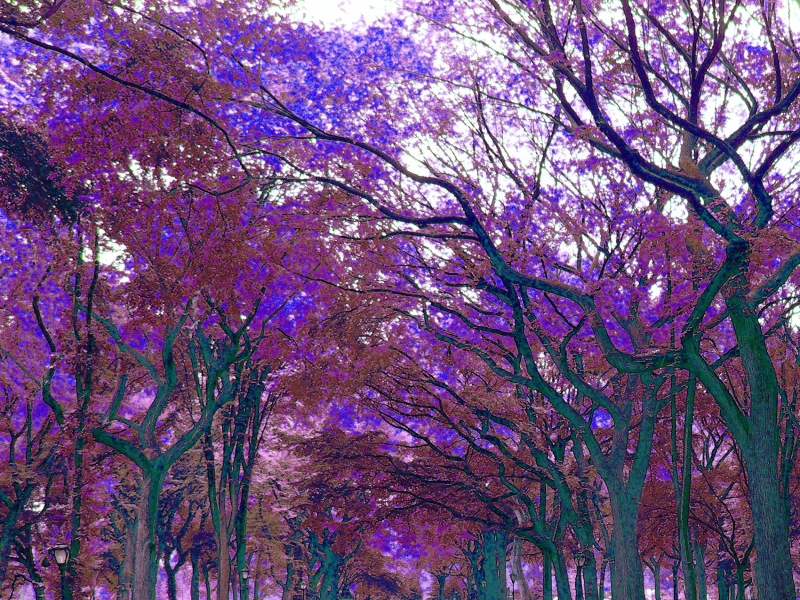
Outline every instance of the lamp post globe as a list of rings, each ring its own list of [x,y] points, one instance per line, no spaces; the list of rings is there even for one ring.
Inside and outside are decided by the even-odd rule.
[[[575,581],[575,592],[576,590],[575,599],[578,600],[584,600],[583,577],[583,567],[585,567],[587,563],[587,559],[586,554],[580,553],[575,556],[575,563],[577,567]]]
[[[51,548],[51,552],[57,565],[63,568],[67,563],[69,559],[69,547],[65,545],[57,545]]]
[[[245,567],[246,568],[243,568],[241,572],[241,576],[244,581],[248,580],[250,575],[250,571],[249,568]]]
[[[68,597],[66,585],[66,566],[69,560],[70,554],[69,547],[60,543],[59,545],[53,546],[50,551],[60,571],[61,597],[62,600]]]

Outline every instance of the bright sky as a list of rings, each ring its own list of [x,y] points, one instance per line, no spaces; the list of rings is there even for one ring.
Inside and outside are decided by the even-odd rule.
[[[396,11],[398,4],[398,0],[304,0],[305,12],[307,20],[326,27],[340,26],[351,27],[363,19],[367,23],[375,21],[387,14]]]

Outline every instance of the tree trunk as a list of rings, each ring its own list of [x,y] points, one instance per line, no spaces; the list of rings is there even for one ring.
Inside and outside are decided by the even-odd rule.
[[[132,600],[156,600],[156,591],[158,568],[158,557],[156,535],[156,531],[158,504],[158,498],[165,474],[163,468],[153,467],[150,473],[143,473],[139,491],[136,522],[136,535],[133,571]]]
[[[606,571],[607,561],[604,557],[601,562],[599,574],[598,591],[598,596],[599,600],[605,600],[605,577]]]
[[[792,572],[792,567],[788,536],[789,526],[780,489],[777,459],[777,453],[768,448],[769,444],[760,442],[756,436],[745,454],[745,467],[748,477],[755,549],[758,557],[758,566],[754,569],[757,588],[761,590],[770,590],[770,599],[779,600],[794,600],[796,596]]]
[[[197,552],[193,550],[190,555],[191,559],[191,566],[192,570],[190,588],[190,596],[191,600],[199,600],[199,556]]]
[[[129,521],[126,515],[123,515],[125,526],[123,554],[123,559],[120,565],[118,575],[118,585],[120,597],[123,597],[122,592],[127,592],[127,598],[132,594],[134,565],[136,550],[137,528],[136,520]]]
[[[695,394],[697,385],[696,378],[690,377],[687,385],[686,404],[683,430],[681,467],[679,472],[678,468],[679,458],[677,450],[677,419],[676,398],[672,397],[672,432],[671,436],[673,468],[673,480],[676,496],[679,548],[683,569],[685,600],[697,600],[697,591],[696,578],[689,525],[689,515],[691,492],[692,454]]]
[[[567,568],[561,552],[557,552],[553,558],[553,566],[555,574],[556,584],[556,591],[558,600],[572,600],[572,595]]]
[[[767,350],[758,315],[742,293],[737,293],[728,298],[726,302],[740,351],[750,393],[750,407],[749,426],[743,434],[741,424],[731,429],[735,433],[745,461],[752,514],[753,536],[759,567],[754,571],[758,590],[768,590],[771,600],[796,600],[790,551],[788,514],[780,484],[778,402],[779,388],[772,360]],[[747,283],[741,282],[743,289]]]
[[[696,564],[696,572],[698,587],[698,600],[708,600],[707,579],[707,575],[705,567],[705,548],[695,541],[694,546],[694,552]]]
[[[552,568],[550,556],[546,553],[543,553],[542,576],[543,574],[543,600],[552,600],[553,597],[552,592]]]
[[[217,600],[229,600],[230,588],[230,557],[227,532],[228,528],[223,515],[220,515],[221,526],[217,532],[218,562],[218,575]]]
[[[609,496],[612,512],[614,527],[611,539],[614,559],[612,574],[612,599],[617,600],[645,600],[644,587],[643,567],[639,553],[636,532],[636,527],[638,516],[638,505],[636,499],[632,498],[627,494],[610,492]]]
[[[484,531],[483,536],[483,571],[486,587],[480,590],[481,600],[506,600],[506,551],[508,539],[507,531]]]
[[[165,570],[167,577],[167,592],[168,600],[177,600],[177,592],[176,573],[178,569],[173,569],[169,567],[167,563],[169,557],[165,556],[164,558],[165,566]]]
[[[16,502],[4,521],[0,530],[0,588],[2,588],[10,561],[13,540],[15,535],[15,527],[23,508],[24,503]]]
[[[718,562],[717,569],[717,578],[718,600],[730,600],[730,593],[728,581],[731,571],[730,567],[728,565],[727,561],[723,560]]]
[[[649,565],[652,573],[654,581],[654,590],[655,600],[661,600],[661,566],[658,562],[654,562]]]
[[[524,542],[523,538],[515,537],[512,548],[510,564],[513,576],[515,580],[513,588],[514,594],[519,593],[519,600],[532,600],[530,589],[522,567],[522,557]]]
[[[211,584],[207,564],[204,570],[204,575],[206,591],[206,600],[212,600]]]

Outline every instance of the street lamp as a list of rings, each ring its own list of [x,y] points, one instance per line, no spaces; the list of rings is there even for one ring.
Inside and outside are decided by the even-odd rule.
[[[66,566],[69,560],[70,553],[68,545],[56,545],[51,548],[51,553],[60,570],[61,586],[61,594],[62,600],[66,596],[65,592],[66,586]]]
[[[307,585],[305,581],[301,581],[300,586],[302,594],[302,600],[306,600],[306,593]]]
[[[65,566],[69,559],[69,547],[65,545],[56,545],[50,550],[58,566],[61,567]]]
[[[244,581],[248,580],[250,575],[250,571],[248,567],[244,567],[241,571],[241,576]]]
[[[581,553],[575,556],[576,572],[575,584],[576,592],[576,600],[583,600],[584,594],[583,594],[582,571],[587,563],[587,557]]]

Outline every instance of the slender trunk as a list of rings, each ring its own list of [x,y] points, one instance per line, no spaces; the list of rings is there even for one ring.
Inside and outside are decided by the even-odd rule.
[[[6,517],[2,524],[2,529],[0,529],[0,589],[2,588],[10,561],[13,540],[16,532],[15,527],[23,508],[24,504],[17,502]]]
[[[82,518],[82,496],[84,484],[84,477],[83,456],[86,443],[85,435],[86,409],[88,402],[88,389],[76,417],[78,424],[75,435],[76,437],[74,455],[74,478],[71,493],[72,491],[71,537],[69,547],[69,559],[66,566],[66,587],[62,590],[63,594],[62,600],[73,600],[73,590],[78,587],[77,578],[77,564],[80,557],[80,534]],[[84,394],[79,393],[79,399]]]
[[[606,571],[607,561],[604,557],[601,562],[599,574],[598,591],[598,600],[605,600],[605,577]]]
[[[672,580],[673,594],[673,600],[679,600],[678,578],[679,566],[679,559],[676,559],[673,565],[672,570],[673,576]]]
[[[661,600],[661,567],[660,563],[654,561],[648,565],[653,575],[654,583],[654,590],[655,600]]]
[[[552,562],[550,553],[543,551],[543,600],[552,600],[553,596],[552,579]],[[539,504],[540,520],[543,524],[547,524],[547,485],[541,481],[539,493]]]
[[[199,554],[195,551],[191,551],[191,566],[192,570],[190,588],[190,594],[191,600],[199,600]]]
[[[730,600],[729,578],[731,571],[726,560],[722,560],[718,562],[717,569],[717,578],[718,600]]]
[[[542,567],[543,581],[543,600],[552,600],[553,596],[552,579],[552,566],[549,554],[543,552],[543,563]]]
[[[514,594],[519,593],[519,600],[532,600],[530,589],[522,567],[522,557],[524,541],[522,538],[516,537],[513,543],[510,563],[514,580]]]
[[[217,600],[229,600],[230,588],[230,555],[228,546],[227,525],[221,514],[221,525],[217,532],[218,558],[218,575]]]
[[[120,565],[118,575],[118,585],[120,598],[124,597],[123,592],[129,597],[132,592],[134,565],[136,552],[137,526],[135,517],[133,521],[128,520],[127,516],[123,515],[125,527],[124,534],[123,559]]]
[[[435,580],[436,578],[438,588],[437,590],[438,600],[445,600],[445,591],[446,575],[440,573],[435,575]]]
[[[677,433],[677,414],[675,397],[672,401],[672,442],[673,482],[676,494],[678,533],[681,561],[683,568],[685,600],[697,600],[697,590],[696,579],[689,526],[689,513],[691,492],[693,421],[694,406],[696,387],[696,381],[695,377],[690,377],[687,385],[686,408],[684,417],[682,455],[680,474],[678,470]]]
[[[696,573],[698,585],[698,600],[708,600],[707,579],[707,575],[705,567],[705,549],[700,543],[694,542],[694,552],[696,564]]]
[[[212,600],[211,584],[209,576],[209,571],[207,563],[204,568],[204,575],[206,591],[206,600]]]
[[[612,596],[614,600],[645,600],[643,569],[639,553],[636,532],[636,527],[638,516],[638,495],[634,498],[628,494],[613,492],[609,489],[609,496],[612,512],[614,527],[611,539],[614,559],[612,573]]]
[[[553,566],[555,574],[556,584],[556,592],[559,600],[572,600],[572,593],[570,587],[568,571],[561,552],[557,552],[553,559]]]
[[[249,600],[249,589],[246,581],[242,577],[242,572],[247,566],[246,544],[247,538],[246,534],[247,522],[247,511],[249,492],[249,486],[243,485],[242,488],[239,509],[236,516],[235,525],[236,552],[235,559],[241,600]]]
[[[177,600],[177,590],[176,575],[177,569],[173,569],[169,567],[167,563],[169,557],[165,556],[164,558],[165,566],[165,570],[167,578],[167,592],[168,600]]]

